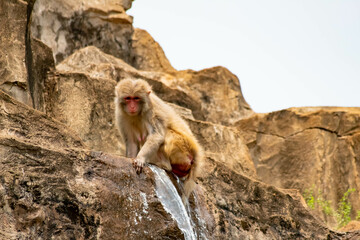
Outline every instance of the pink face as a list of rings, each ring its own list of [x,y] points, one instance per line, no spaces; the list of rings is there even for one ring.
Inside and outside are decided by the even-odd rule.
[[[125,106],[125,110],[130,116],[134,116],[139,114],[141,110],[141,98],[136,96],[129,96],[124,98]]]

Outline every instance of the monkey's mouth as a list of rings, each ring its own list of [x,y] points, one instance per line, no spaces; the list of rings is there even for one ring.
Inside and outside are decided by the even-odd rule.
[[[136,110],[134,111],[130,111],[127,113],[131,116],[136,116],[137,115],[137,111]]]

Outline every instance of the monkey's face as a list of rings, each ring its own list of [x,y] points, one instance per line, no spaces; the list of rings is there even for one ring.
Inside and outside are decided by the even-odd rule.
[[[135,116],[139,115],[142,109],[142,103],[143,103],[141,98],[137,96],[127,96],[126,98],[125,96],[122,103],[124,111],[130,116]]]
[[[117,107],[121,109],[127,116],[135,117],[133,116],[140,116],[144,112],[148,111],[151,107],[150,98],[151,88],[148,83],[142,80],[127,79],[120,81],[117,85],[115,89],[115,96],[116,94],[115,103]]]

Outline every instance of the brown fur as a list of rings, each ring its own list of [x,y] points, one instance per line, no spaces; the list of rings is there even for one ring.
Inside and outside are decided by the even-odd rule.
[[[193,190],[195,185],[195,181],[199,174],[200,166],[203,160],[203,151],[187,124],[173,109],[159,98],[153,93],[149,84],[143,80],[137,79],[124,79],[118,83],[115,89],[115,112],[116,124],[122,136],[126,146],[126,156],[134,158],[134,166],[137,172],[141,172],[142,168],[145,163],[152,163],[171,172],[173,164],[180,164],[182,167],[190,169],[188,174],[184,178],[184,193],[183,200],[188,197]],[[139,105],[140,112],[135,116],[130,116],[126,111],[124,98],[137,96],[141,98]]]

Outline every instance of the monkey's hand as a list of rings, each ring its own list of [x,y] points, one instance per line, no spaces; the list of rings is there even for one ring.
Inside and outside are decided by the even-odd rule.
[[[140,174],[141,173],[145,163],[145,159],[143,158],[138,158],[138,157],[133,160],[133,165],[135,169],[137,174]]]

